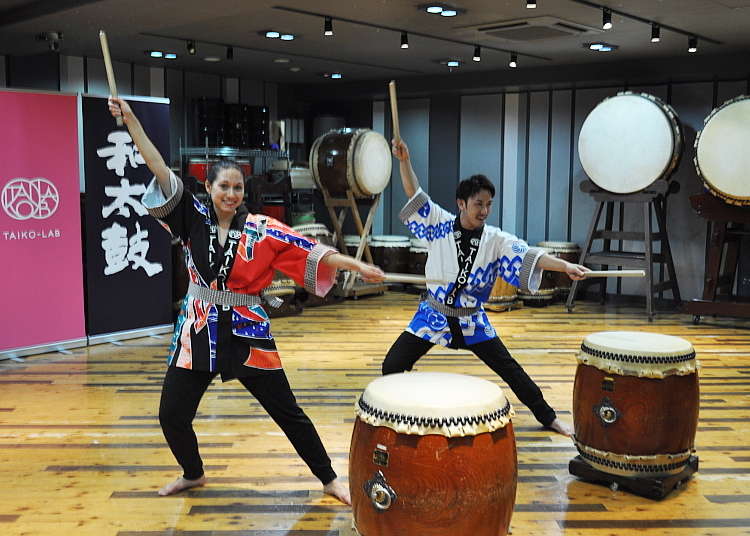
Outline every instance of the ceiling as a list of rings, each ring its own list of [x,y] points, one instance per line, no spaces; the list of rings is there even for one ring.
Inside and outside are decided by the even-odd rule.
[[[449,72],[442,60],[459,59],[464,62],[457,72],[477,73],[507,69],[511,51],[518,53],[519,69],[629,60],[687,57],[688,37],[662,28],[660,44],[650,43],[650,25],[613,13],[613,30],[601,31],[602,9],[573,0],[538,0],[538,9],[526,9],[524,0],[460,0],[445,2],[466,12],[453,18],[427,14],[416,7],[423,2],[398,0],[213,0],[0,0],[0,55],[25,56],[49,51],[49,43],[35,39],[39,32],[63,31],[60,52],[67,55],[101,57],[97,30],[106,30],[113,60],[287,83],[336,83],[325,79],[322,73],[341,72],[344,80],[370,80],[441,74]],[[750,0],[600,0],[601,5],[719,42],[715,44],[699,38],[699,56],[750,51]],[[535,23],[554,20],[586,31],[527,41],[496,37],[476,27],[531,18],[532,35],[551,33],[549,29]],[[602,40],[620,47],[608,53],[590,51],[582,44]],[[269,28],[297,35],[293,41],[270,40],[261,34]],[[177,60],[153,60],[143,52],[152,49],[177,52]],[[324,16],[333,16],[334,37],[323,37]],[[400,31],[409,31],[409,49],[400,49]],[[187,39],[196,40],[196,56],[186,54]],[[472,61],[474,45],[482,45],[480,62]],[[226,60],[226,45],[233,45],[234,60]],[[202,59],[208,55],[223,58],[219,63],[208,63]]]

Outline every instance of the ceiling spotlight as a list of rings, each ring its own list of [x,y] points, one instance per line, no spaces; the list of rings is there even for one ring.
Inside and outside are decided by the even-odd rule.
[[[164,55],[162,51],[154,50],[150,50],[152,51],[147,51],[148,55],[153,58],[162,58]]]
[[[439,5],[428,5],[424,8],[427,13],[435,14],[439,14],[443,11],[443,7]]]
[[[291,34],[282,34],[281,33],[280,38],[282,41],[291,41],[295,39],[295,35]]]
[[[620,46],[604,42],[593,42],[591,43],[584,43],[583,46],[593,51],[600,52],[608,52],[613,51],[619,48]]]
[[[293,72],[297,72],[301,71],[301,68],[297,66],[293,66],[289,68],[289,71]]]
[[[697,52],[698,40],[696,36],[689,36],[688,41],[688,51],[689,53],[693,53]]]
[[[602,15],[602,29],[607,30],[611,29],[613,27],[612,22],[612,11],[608,8],[603,8]]]
[[[401,35],[401,41],[400,48],[405,49],[409,49],[408,36],[407,32],[402,32]]]
[[[458,60],[448,60],[446,64],[449,68],[453,68],[460,67],[460,61]]]
[[[517,55],[516,53],[512,53],[510,57],[509,66],[509,67],[514,68],[518,67],[517,66]]]
[[[272,31],[266,31],[265,33],[265,37],[268,38],[274,39],[279,38],[281,34],[279,32],[271,30]]]
[[[189,55],[195,55],[196,53],[196,46],[195,41],[191,40],[189,40],[188,42],[187,40],[186,48]]]
[[[164,54],[164,58],[167,59],[177,59],[177,55],[176,53],[172,53],[168,52]]]
[[[656,43],[660,42],[660,25],[656,23],[652,23],[651,34],[651,41],[652,43]]]
[[[440,13],[441,16],[446,17],[453,17],[457,15],[458,15],[458,11],[454,9],[443,9]]]
[[[334,34],[333,29],[332,18],[330,17],[325,17],[324,24],[324,36],[333,36]]]
[[[206,56],[208,57],[204,57],[204,61],[212,63],[219,62],[221,61],[221,58],[217,56]]]
[[[333,79],[340,79],[343,77],[342,73],[331,73],[330,78]]]
[[[473,61],[477,62],[481,61],[481,47],[477,45],[474,48]]]
[[[228,46],[226,50],[226,59],[229,60],[233,60],[234,57],[233,48],[232,46]]]
[[[527,0],[526,4],[526,8],[531,9],[537,8],[537,2],[534,0]]]
[[[275,58],[273,61],[276,63],[288,63],[291,61],[287,58]]]

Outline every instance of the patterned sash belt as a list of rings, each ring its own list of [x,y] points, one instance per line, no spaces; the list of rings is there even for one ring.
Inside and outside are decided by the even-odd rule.
[[[452,307],[437,301],[432,295],[428,295],[427,300],[430,307],[436,311],[445,315],[445,316],[456,317],[470,316],[480,310],[482,306],[472,307]]]
[[[246,306],[250,307],[262,304],[261,296],[256,295],[234,293],[229,291],[221,291],[200,286],[190,282],[188,289],[188,294],[199,300],[209,303],[226,306]]]

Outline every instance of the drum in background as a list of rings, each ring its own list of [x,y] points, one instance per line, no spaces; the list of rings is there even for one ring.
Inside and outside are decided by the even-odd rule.
[[[409,264],[411,243],[409,237],[405,236],[391,235],[373,235],[370,244],[374,264],[382,268],[384,272],[406,273],[409,268]]]
[[[524,306],[537,307],[545,307],[551,304],[555,301],[557,284],[555,276],[556,272],[548,271],[544,270],[542,275],[539,289],[535,294],[522,289],[518,289],[518,298],[523,302]],[[545,247],[540,247],[547,253],[552,253],[552,249]]]
[[[306,224],[297,225],[291,228],[303,236],[311,238],[317,242],[332,247],[336,247],[333,242],[333,238],[331,233],[325,225],[320,223],[308,223]]]
[[[425,275],[425,270],[428,254],[428,249],[425,247],[416,247],[410,244],[408,262],[405,272],[417,275]]]
[[[705,126],[698,134],[695,141],[695,156],[694,161],[697,172],[710,192],[729,204],[750,206],[750,150],[750,96],[740,96],[726,102],[721,106],[713,110],[705,120]]]
[[[270,318],[294,315],[298,314],[302,312],[302,305],[297,295],[296,282],[281,272],[277,270],[270,285],[260,293],[262,296],[272,300],[276,298],[281,301],[281,304],[275,303],[264,304],[264,309]]]
[[[668,178],[677,165],[682,151],[682,134],[678,118],[673,108],[652,95],[632,92],[620,92],[616,96],[605,99],[595,107],[585,120],[580,131],[578,147],[581,164],[589,178],[602,189],[621,194],[637,192],[647,187],[660,178]]]
[[[354,524],[362,536],[439,536],[446,535],[499,536],[507,534],[514,506],[517,480],[517,466],[515,440],[510,418],[513,414],[510,404],[497,385],[479,378],[455,374],[414,372],[386,375],[370,383],[357,403],[355,424],[350,449],[349,476]]]
[[[699,389],[695,353],[691,344],[682,338],[643,332],[599,332],[587,336],[582,343],[574,385],[573,404],[575,434],[574,441],[582,458],[593,467],[603,472],[622,476],[655,477],[681,473],[693,450],[699,410]]]
[[[543,241],[537,245],[546,249],[549,253],[570,263],[578,263],[580,259],[581,249],[576,243],[572,242]],[[562,272],[552,272],[551,275],[555,282],[556,292],[559,297],[567,297],[571,287],[572,281],[566,273]]]
[[[518,299],[518,288],[499,277],[495,281],[489,299],[485,305],[485,309],[496,312],[509,311]]]
[[[382,135],[369,129],[353,129],[346,128],[328,132],[315,140],[310,151],[310,168],[314,179],[319,188],[325,188],[333,197],[346,197],[347,190],[351,190],[354,196],[360,198],[368,197],[382,192],[387,185],[391,174],[392,157],[390,146]]]
[[[360,235],[344,235],[344,242],[346,246],[346,253],[354,258],[361,241]],[[369,234],[366,238],[366,243],[371,244],[372,239]],[[364,249],[362,257],[364,259]]]

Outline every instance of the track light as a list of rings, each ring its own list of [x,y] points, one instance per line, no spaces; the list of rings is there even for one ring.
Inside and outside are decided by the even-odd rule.
[[[652,23],[651,34],[651,41],[652,43],[656,43],[660,42],[660,25],[656,23]]]
[[[512,53],[510,57],[509,67],[514,68],[518,67],[517,66],[517,55],[516,53]]]
[[[407,32],[402,32],[401,35],[401,43],[400,47],[403,49],[409,49],[408,36]]]
[[[607,30],[611,29],[613,27],[612,22],[612,14],[610,9],[605,7],[602,12],[602,29]]]
[[[324,36],[333,36],[334,34],[333,29],[332,18],[330,17],[325,17],[324,26]]]
[[[226,50],[226,59],[229,60],[233,60],[234,57],[233,48],[232,46],[228,46]]]
[[[473,61],[477,62],[481,61],[481,47],[477,45],[474,48]]]
[[[187,40],[186,48],[189,55],[195,55],[196,53],[196,48],[195,41],[191,40],[189,40],[188,42]]]
[[[688,41],[688,51],[689,53],[693,53],[697,52],[698,40],[696,36],[689,36]]]
[[[534,0],[527,0],[526,3],[526,8],[531,9],[537,8],[537,2]]]

